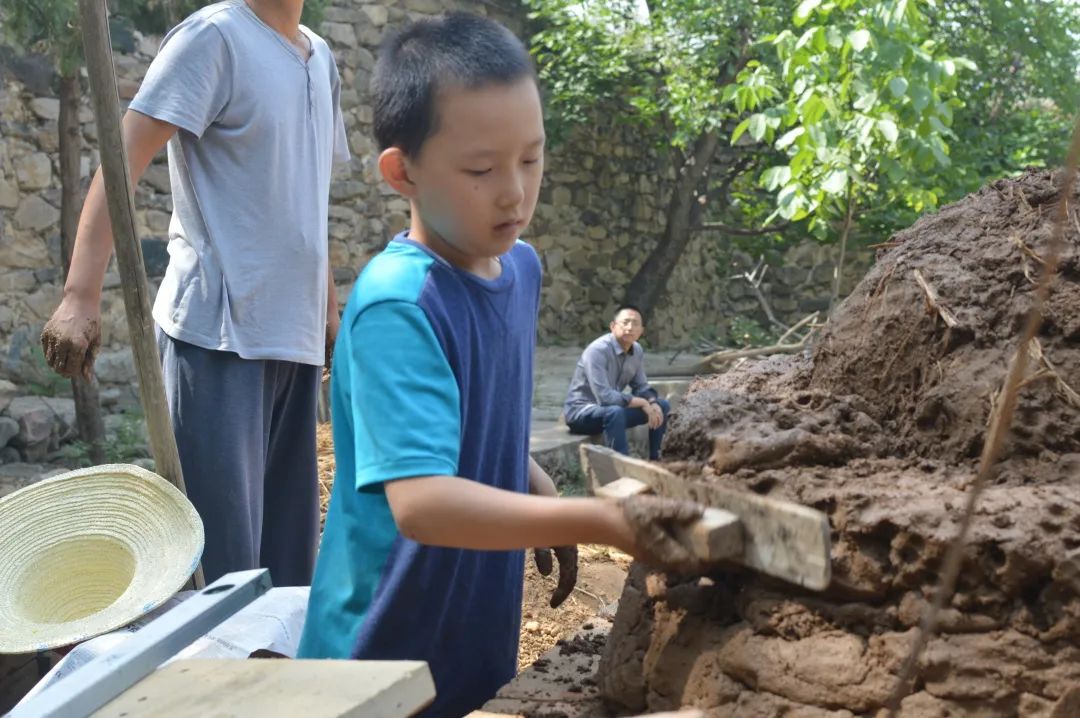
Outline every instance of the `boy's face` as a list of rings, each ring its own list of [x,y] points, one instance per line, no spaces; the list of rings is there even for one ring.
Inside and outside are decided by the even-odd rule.
[[[527,77],[513,84],[493,84],[474,89],[449,88],[441,91],[437,99],[438,129],[425,141],[418,157],[404,159],[413,191],[411,197],[426,234],[436,233],[464,263],[505,254],[529,224],[536,206],[543,170],[544,133],[541,104],[535,82]]]

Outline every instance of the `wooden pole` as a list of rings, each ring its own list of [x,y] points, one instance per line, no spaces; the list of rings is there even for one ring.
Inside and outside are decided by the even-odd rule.
[[[147,282],[141,249],[135,228],[133,195],[121,130],[118,94],[105,4],[105,0],[79,0],[82,36],[99,142],[101,165],[135,367],[156,471],[186,495],[182,471],[168,409],[152,321]],[[193,577],[195,588],[200,589],[205,585],[200,565]]]

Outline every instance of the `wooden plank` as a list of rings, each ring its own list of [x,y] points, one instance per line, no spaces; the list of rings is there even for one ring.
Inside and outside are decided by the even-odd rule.
[[[12,712],[9,718],[63,718],[88,715],[108,703],[149,674],[158,666],[271,588],[269,571],[264,568],[227,574],[202,591],[163,614],[111,650],[100,655]]]
[[[417,661],[289,660],[285,659],[211,660],[177,660],[157,671],[92,715],[96,718],[119,718],[123,716],[151,715],[163,718],[204,718],[208,716],[239,718],[342,718],[347,717],[382,718],[404,718],[413,715],[431,703],[435,696],[433,679],[426,663]]]
[[[623,477],[611,482],[597,487],[594,491],[595,496],[602,498],[614,499],[616,500],[631,496],[650,493],[652,488],[647,484],[639,480],[627,477]]]
[[[125,147],[122,139],[118,97],[105,4],[104,0],[79,0],[80,24],[101,158],[101,167],[132,350],[139,388],[139,395],[147,424],[150,448],[155,462],[155,471],[186,494],[181,467],[167,403],[154,330],[147,282],[141,248],[135,226],[135,211]],[[195,572],[194,587],[201,590],[204,582],[200,566]]]
[[[748,567],[813,590],[823,590],[831,581],[830,535],[827,517],[821,512],[803,505],[722,487],[709,482],[678,477],[658,465],[619,454],[605,447],[581,446],[582,466],[591,485],[604,485],[622,477],[629,477],[647,483],[657,495],[696,501],[706,506],[723,509],[736,515],[742,524],[744,543],[742,556],[735,561]]]
[[[739,560],[744,552],[744,540],[742,524],[738,516],[722,509],[707,507],[702,517],[686,528],[676,530],[674,535],[697,557],[706,561]]]

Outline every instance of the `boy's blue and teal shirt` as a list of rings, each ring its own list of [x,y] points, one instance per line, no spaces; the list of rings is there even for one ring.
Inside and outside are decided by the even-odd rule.
[[[438,695],[425,716],[462,716],[489,699],[516,671],[523,579],[523,551],[493,552],[428,547],[406,539],[397,530],[384,493],[385,482],[416,476],[459,476],[516,492],[528,492],[528,451],[532,390],[532,370],[542,270],[534,249],[520,241],[501,259],[501,276],[488,281],[454,267],[401,234],[364,267],[347,304],[335,348],[331,395],[336,473],[300,648],[300,657],[426,660],[433,674]]]

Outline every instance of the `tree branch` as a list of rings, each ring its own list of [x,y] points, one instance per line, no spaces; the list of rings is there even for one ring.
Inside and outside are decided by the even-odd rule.
[[[705,222],[693,228],[692,231],[713,230],[717,230],[735,236],[759,236],[782,231],[790,226],[792,222],[788,221],[777,225],[771,225],[767,227],[755,228],[743,228],[735,227],[719,222]]]

